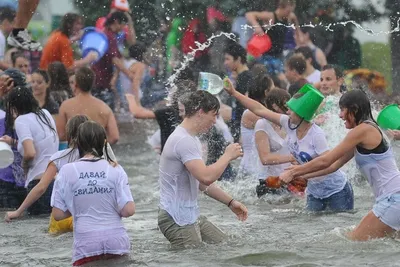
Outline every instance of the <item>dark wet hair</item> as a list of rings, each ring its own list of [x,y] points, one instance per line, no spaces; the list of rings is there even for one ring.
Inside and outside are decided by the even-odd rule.
[[[50,80],[50,84],[49,86],[50,92],[60,91],[64,91],[67,92],[68,96],[72,98],[73,94],[69,84],[69,79],[68,72],[64,64],[58,61],[57,61],[50,63],[48,66],[48,72]]]
[[[340,108],[346,108],[348,112],[354,116],[356,124],[358,125],[365,121],[369,120],[376,123],[373,117],[372,112],[371,105],[369,100],[365,92],[359,89],[355,89],[344,93],[340,99],[339,104]]]
[[[13,88],[8,94],[5,101],[6,105],[6,116],[5,120],[6,124],[6,131],[12,131],[14,127],[15,120],[13,115],[13,111],[17,112],[17,116],[24,115],[29,113],[33,113],[37,115],[37,120],[39,120],[44,124],[52,130],[56,138],[57,133],[50,120],[39,106],[39,104],[34,97],[31,89],[27,87],[23,86],[19,86]]]
[[[115,163],[111,158],[108,153],[107,147],[108,145],[107,139],[106,132],[103,126],[96,122],[92,121],[87,121],[83,123],[78,127],[78,133],[77,137],[76,144],[78,148],[80,157],[87,155],[85,154],[90,154],[96,157],[104,157],[107,161],[111,163]],[[106,155],[103,155],[105,151]]]
[[[195,83],[193,81],[189,80],[181,80],[176,83],[176,91],[172,94],[171,105],[173,107],[177,109],[178,109],[178,103],[184,95],[192,93],[197,91],[197,87]]]
[[[306,46],[302,46],[295,49],[295,54],[299,54],[303,55],[305,59],[310,59],[311,57],[311,59],[315,58],[313,56],[313,52],[310,47]]]
[[[224,52],[227,54],[232,56],[234,60],[237,60],[240,56],[240,60],[242,64],[246,64],[247,62],[247,53],[245,49],[239,44],[236,42],[232,42],[234,41],[230,42],[229,42]]]
[[[268,71],[264,64],[256,63],[251,67],[250,72],[251,72],[253,77],[255,80],[259,77],[261,77],[267,75],[268,75]]]
[[[60,31],[64,34],[70,38],[73,32],[73,26],[76,22],[80,20],[83,22],[83,17],[78,14],[74,13],[68,13],[63,16],[63,17],[60,24],[59,31]]]
[[[5,20],[9,20],[7,21],[12,22],[16,16],[16,14],[14,10],[8,7],[1,7],[0,10],[0,23],[1,23]]]
[[[276,111],[273,107],[274,103],[276,105],[286,113],[288,109],[286,106],[287,101],[289,101],[291,97],[289,93],[285,90],[278,88],[274,88],[267,94],[266,98],[265,103],[268,109],[276,112]]]
[[[295,54],[288,59],[286,63],[287,65],[290,70],[295,70],[298,74],[303,75],[305,72],[307,67],[306,62],[303,56]]]
[[[29,59],[24,55],[23,51],[18,51],[20,50],[13,52],[11,54],[11,59],[13,67],[15,67],[16,61],[17,59],[21,57],[27,60]]]
[[[184,105],[185,109],[185,117],[189,118],[196,114],[199,110],[203,110],[206,113],[212,111],[218,112],[220,108],[220,104],[217,98],[208,92],[199,90],[188,95],[181,100],[181,103]]]
[[[66,125],[66,137],[68,144],[68,145],[72,145],[76,146],[76,141],[78,134],[78,130],[80,125],[87,121],[89,121],[89,117],[85,115],[75,115],[75,116],[69,119]]]
[[[266,94],[267,93],[271,90],[273,86],[273,82],[271,78],[267,75],[262,75],[264,76],[258,76],[256,80],[254,81],[254,85],[249,89],[248,93],[248,97],[257,101],[263,104],[265,104]]]
[[[75,74],[76,85],[81,91],[86,92],[90,92],[93,86],[95,78],[95,73],[88,67],[82,67],[76,70]]]
[[[342,68],[340,66],[332,64],[328,64],[324,66],[321,71],[323,71],[333,69],[338,80],[339,79],[344,77],[344,74]]]
[[[41,75],[46,83],[48,84],[50,80],[49,77],[48,73],[46,71],[38,69],[38,70],[33,71],[32,74],[37,74]],[[49,87],[47,88],[46,89],[45,103],[48,103],[50,100],[50,89]]]
[[[26,81],[26,75],[19,70],[15,68],[10,68],[8,69],[7,69],[2,73],[0,75],[6,75],[13,79],[14,85],[14,87],[20,86],[29,87],[30,89],[30,83],[29,85]]]
[[[292,6],[296,5],[296,0],[279,0],[278,2],[278,6],[284,8],[288,6]]]
[[[72,149],[67,153],[53,160],[53,162],[66,157],[69,156],[68,161],[69,163],[75,161],[76,159],[74,156],[73,152],[77,149],[77,139],[79,127],[82,124],[87,121],[89,121],[89,118],[85,115],[75,115],[75,116],[69,119],[66,125],[66,138],[68,143],[68,147],[72,145]]]
[[[128,21],[128,19],[124,13],[125,12],[117,11],[109,15],[104,25],[107,27],[114,23],[115,22],[117,22],[121,24],[123,23],[127,23]]]
[[[142,62],[143,60],[143,56],[146,51],[146,46],[142,43],[138,42],[133,45],[129,47],[129,57],[130,57],[137,60],[138,61]]]

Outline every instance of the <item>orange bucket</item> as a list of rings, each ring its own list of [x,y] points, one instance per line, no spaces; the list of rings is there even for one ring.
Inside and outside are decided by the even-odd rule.
[[[253,36],[249,41],[247,45],[247,50],[249,54],[256,58],[269,51],[272,47],[272,42],[268,34],[263,34],[265,35],[253,35]]]

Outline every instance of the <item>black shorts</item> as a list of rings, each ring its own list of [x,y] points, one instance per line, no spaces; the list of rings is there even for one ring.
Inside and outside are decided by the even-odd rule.
[[[16,186],[15,183],[8,182],[1,180],[0,181],[0,208],[9,209],[17,209],[21,205],[25,198],[27,194],[27,192],[25,188],[24,187]]]
[[[55,181],[51,182],[48,188],[45,192],[33,205],[29,207],[27,211],[29,215],[31,215],[50,214],[52,210],[50,203],[54,182]],[[32,180],[28,185],[28,192],[29,192],[41,181],[39,180]]]

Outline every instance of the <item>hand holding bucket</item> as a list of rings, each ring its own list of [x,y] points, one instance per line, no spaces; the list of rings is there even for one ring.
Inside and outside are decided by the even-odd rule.
[[[2,169],[7,167],[11,165],[14,161],[14,154],[9,144],[7,143],[11,142],[11,138],[8,136],[4,136],[0,138],[0,168]]]
[[[80,47],[82,51],[82,57],[84,58],[88,56],[90,56],[94,58],[98,58],[94,61],[97,61],[103,57],[105,53],[106,53],[108,49],[108,45],[109,45],[107,36],[103,33],[99,31],[94,27],[88,27],[84,29],[84,33],[81,39],[80,40]],[[93,53],[97,53],[97,57],[93,56],[96,55]]]
[[[247,50],[249,54],[256,58],[260,57],[263,54],[269,51],[272,47],[272,42],[268,34],[265,34],[261,35],[253,35],[253,36],[249,41],[247,45]]]

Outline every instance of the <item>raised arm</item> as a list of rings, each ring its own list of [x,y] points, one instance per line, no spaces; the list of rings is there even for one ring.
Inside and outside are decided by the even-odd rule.
[[[258,23],[258,20],[265,21],[270,21],[273,23],[273,14],[270,12],[265,11],[263,12],[251,11],[253,12],[247,12],[245,15],[246,18],[249,24],[254,28],[255,34],[257,34],[261,35],[265,33],[261,26],[263,26]]]
[[[224,82],[225,90],[231,95],[235,98],[245,107],[258,116],[266,119],[276,124],[280,125],[280,120],[281,114],[277,113],[274,112],[268,109],[260,103],[238,92],[233,86],[232,82],[227,78],[225,78]]]

